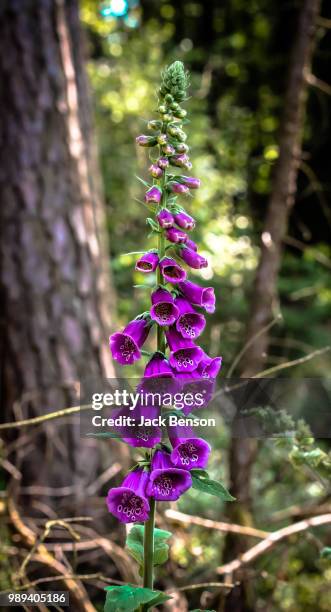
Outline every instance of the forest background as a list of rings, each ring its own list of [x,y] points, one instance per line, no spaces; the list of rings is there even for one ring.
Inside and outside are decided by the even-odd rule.
[[[124,254],[146,248],[145,210],[141,204],[143,188],[135,175],[146,179],[146,151],[133,143],[155,110],[160,69],[178,58],[191,72],[188,129],[194,173],[203,183],[189,207],[197,222],[196,238],[212,265],[203,271],[203,284],[215,286],[217,308],[202,339],[207,353],[223,356],[222,376],[270,375],[296,379],[321,378],[321,392],[303,399],[315,411],[330,405],[331,287],[330,128],[331,114],[330,55],[331,19],[326,2],[253,0],[164,1],[138,0],[99,3],[93,0],[54,2],[25,0],[21,3],[4,3],[0,13],[2,55],[0,73],[7,86],[1,94],[3,116],[1,174],[3,244],[1,282],[3,295],[3,390],[5,421],[19,420],[75,405],[75,381],[91,373],[100,377],[114,374],[107,347],[109,333],[147,307],[146,299],[139,274],[134,271],[135,255]],[[296,436],[281,440],[233,439],[230,427],[224,423],[214,444],[212,472],[227,484],[238,501],[225,506],[193,491],[168,509],[160,527],[175,526],[171,559],[159,575],[159,585],[176,591],[175,611],[208,606],[222,611],[330,611],[330,533],[326,528],[304,529],[303,536],[291,536],[229,575],[242,584],[228,590],[211,585],[227,575],[223,567],[259,541],[259,536],[247,534],[247,530],[275,531],[331,512],[330,489],[331,458],[327,431],[324,440],[315,440],[302,428]],[[43,426],[11,432],[3,450],[2,495],[6,545],[2,587],[7,588],[31,544],[14,521],[12,503],[23,511],[24,521],[40,538],[47,520],[79,513],[95,517],[93,527],[79,524],[77,529],[84,542],[106,538],[112,543],[91,551],[84,546],[76,559],[69,534],[56,527],[48,548],[59,546],[61,563],[79,574],[101,572],[113,580],[133,580],[130,558],[117,550],[124,537],[122,528],[105,513],[104,498],[108,486],[118,482],[129,455],[118,443],[82,441],[69,417]],[[103,609],[99,577],[82,580],[76,608],[86,590],[96,609]],[[48,574],[32,558],[24,578],[34,580]],[[243,532],[229,534],[222,521],[242,526]],[[207,584],[199,589],[184,589],[195,583]],[[196,522],[197,515],[213,523]]]

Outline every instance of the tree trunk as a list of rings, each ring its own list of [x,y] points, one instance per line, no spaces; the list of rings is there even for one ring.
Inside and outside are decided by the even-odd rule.
[[[281,261],[282,243],[286,233],[289,214],[295,198],[298,167],[300,162],[306,93],[306,75],[312,59],[314,32],[320,4],[319,0],[303,0],[301,7],[297,34],[295,38],[289,66],[288,81],[284,103],[284,109],[279,138],[279,155],[275,168],[272,191],[268,205],[264,227],[261,238],[261,252],[252,293],[251,311],[247,328],[246,343],[254,339],[248,346],[241,363],[241,376],[247,378],[262,370],[266,359],[269,338],[268,325],[277,313],[277,280]],[[251,473],[257,450],[256,440],[246,438],[240,439],[233,438],[230,451],[230,469],[231,491],[238,501],[228,506],[231,519],[244,524],[250,522],[251,488]],[[243,594],[238,587],[227,599],[227,611],[240,612],[251,608],[244,600]],[[228,538],[226,556],[233,558],[239,555],[247,546],[245,540]]]
[[[78,383],[89,375],[97,379],[114,375],[108,345],[111,322],[112,304],[108,265],[108,248],[105,233],[104,214],[91,129],[90,107],[85,74],[77,0],[3,0],[0,9],[0,77],[2,85],[0,96],[2,114],[0,176],[1,267],[0,271],[2,336],[2,373],[6,420],[48,412],[76,404]],[[86,483],[95,478],[100,460],[95,442],[80,439],[78,423],[71,425],[65,420],[43,427],[23,463],[24,485],[31,483],[52,486],[77,485],[83,494]]]

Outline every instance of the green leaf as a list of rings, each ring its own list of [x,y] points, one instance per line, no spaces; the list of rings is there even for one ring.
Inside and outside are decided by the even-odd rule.
[[[143,565],[144,547],[143,548],[144,532],[144,525],[135,525],[130,531],[127,537],[126,546],[132,557],[136,560],[140,567]],[[168,558],[169,545],[165,542],[173,535],[167,531],[154,528],[154,552],[153,565],[155,566],[160,565],[166,562]]]
[[[137,285],[132,286],[135,288],[142,289],[149,289],[149,291],[151,287],[148,285],[137,284]]]
[[[159,233],[159,228],[158,224],[151,218],[149,217],[147,218],[146,219],[146,224],[147,224],[151,227],[153,232],[155,232]]]
[[[95,437],[106,438],[110,438],[117,439],[122,441],[118,433],[114,432],[102,432],[98,433],[90,432],[85,434],[87,435],[85,436]]]
[[[148,609],[150,609],[163,603],[168,600],[172,599],[172,597],[165,594],[166,593],[159,592],[158,593],[154,599],[149,602],[148,603]]]
[[[216,481],[211,479],[199,470],[191,470],[193,488],[206,493],[217,497],[225,501],[234,501],[235,499],[227,490],[222,484]]]
[[[126,585],[124,586],[109,586],[105,588],[107,592],[104,612],[133,612],[139,608],[143,604],[148,604],[148,609],[169,599],[169,597],[160,591],[155,591],[147,588],[137,587],[130,585]]]
[[[320,555],[320,557],[329,561],[331,561],[331,547],[325,547],[321,550]]]
[[[124,256],[136,255],[140,254],[144,254],[146,253],[145,249],[144,251],[134,251],[126,253],[121,254],[122,258]]]
[[[151,185],[145,181],[145,180],[140,177],[136,175],[135,178],[143,184],[144,186],[149,188],[150,186],[151,188]]]

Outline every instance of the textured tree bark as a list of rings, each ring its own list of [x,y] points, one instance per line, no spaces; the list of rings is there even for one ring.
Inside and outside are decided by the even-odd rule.
[[[30,416],[77,404],[77,386],[80,380],[92,375],[96,379],[114,375],[108,347],[113,302],[108,269],[108,247],[105,234],[104,214],[92,133],[88,91],[83,66],[83,53],[77,0],[3,0],[0,9],[0,103],[2,112],[0,174],[1,267],[0,272],[2,340],[2,383],[6,420],[22,414]],[[78,425],[69,425],[64,421],[43,428],[27,458],[23,459],[24,484],[35,483],[51,486],[77,485],[83,495],[85,484],[95,477],[100,459],[95,442],[80,439]]]
[[[300,162],[306,93],[306,74],[312,59],[314,35],[320,4],[320,0],[304,0],[301,5],[297,34],[295,38],[289,65],[288,80],[284,103],[284,108],[279,137],[279,155],[275,168],[272,191],[268,204],[265,222],[261,238],[261,252],[252,293],[251,309],[246,338],[247,343],[253,339],[243,356],[240,369],[242,378],[248,378],[263,369],[268,349],[269,336],[267,327],[277,313],[277,279],[281,262],[282,244],[286,232],[289,213],[295,198],[298,167]],[[247,438],[239,439],[233,438],[230,451],[230,469],[231,491],[238,501],[229,505],[230,518],[245,525],[251,521],[250,511],[251,499],[251,473],[257,450],[256,440]],[[237,612],[252,609],[240,589],[234,589],[227,599],[226,611]],[[229,537],[225,557],[233,559],[242,553],[247,547],[245,539],[236,539]]]

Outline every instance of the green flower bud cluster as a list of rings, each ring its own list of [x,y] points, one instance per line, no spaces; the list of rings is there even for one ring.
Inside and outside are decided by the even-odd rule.
[[[186,91],[189,85],[189,74],[185,71],[184,64],[179,61],[175,61],[163,71],[161,85],[159,92],[160,98],[164,99],[167,104],[173,104],[173,105],[186,99]],[[176,106],[171,109],[175,111],[179,110],[179,105]]]
[[[163,170],[166,164],[185,168],[190,170],[192,165],[187,154],[190,148],[186,145],[187,136],[183,128],[183,120],[187,114],[186,110],[180,107],[179,101],[186,100],[186,90],[188,86],[188,76],[184,69],[182,62],[176,61],[165,69],[162,76],[162,84],[158,93],[159,101],[158,112],[161,118],[151,120],[147,122],[147,129],[154,134],[151,137],[143,134],[136,138],[137,144],[144,147],[153,147],[158,146],[160,158],[157,164],[154,163],[150,168],[150,172],[153,178],[160,178],[160,169]]]

